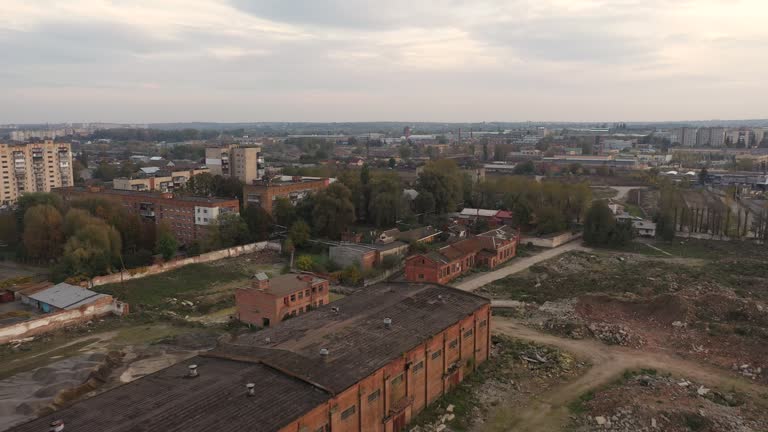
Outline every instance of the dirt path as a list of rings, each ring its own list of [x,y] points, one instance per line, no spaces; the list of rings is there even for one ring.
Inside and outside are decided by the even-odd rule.
[[[623,347],[605,345],[593,340],[577,340],[562,338],[537,331],[519,324],[512,320],[496,317],[493,324],[494,331],[512,337],[552,346],[565,350],[582,359],[590,362],[592,366],[588,372],[565,385],[532,398],[526,407],[499,407],[484,426],[484,430],[493,431],[527,431],[548,432],[560,431],[569,419],[568,404],[586,392],[607,384],[618,378],[627,369],[651,368],[667,372],[699,382],[709,387],[732,388],[750,394],[756,402],[768,405],[760,396],[766,392],[767,388],[733,376],[729,372],[682,358],[668,353],[639,351]]]
[[[494,271],[479,274],[472,276],[451,285],[457,288],[466,291],[473,291],[478,289],[485,285],[513,274],[524,270],[536,264],[558,256],[564,253],[576,250],[585,251],[589,251],[591,249],[581,246],[581,242],[577,240],[555,248],[547,250],[536,255],[519,259],[506,266]]]

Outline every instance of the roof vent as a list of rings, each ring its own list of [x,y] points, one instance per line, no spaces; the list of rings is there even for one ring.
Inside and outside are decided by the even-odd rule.
[[[329,350],[325,348],[321,348],[323,349],[320,349],[319,356],[320,354],[321,358],[326,359],[329,355]]]
[[[390,318],[384,318],[383,322],[386,329],[391,329],[392,325],[392,319]]]
[[[270,337],[266,337],[265,340],[266,343],[271,343],[271,339]]]
[[[255,388],[255,384],[253,383],[248,383],[247,385],[246,383],[247,392],[247,396],[250,397],[254,396],[256,395]]]
[[[191,378],[195,378],[199,376],[198,369],[197,371],[198,366],[195,364],[193,364],[188,366],[189,371],[187,377]]]
[[[50,427],[49,431],[52,432],[60,432],[64,430],[64,421],[59,419],[54,421],[50,423]]]
[[[336,306],[332,307],[331,308],[331,309],[333,312],[338,314],[340,312],[340,308]]]

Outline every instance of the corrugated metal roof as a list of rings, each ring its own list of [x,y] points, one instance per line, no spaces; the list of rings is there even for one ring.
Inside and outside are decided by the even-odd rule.
[[[28,296],[30,298],[35,300],[55,307],[59,309],[75,309],[79,307],[92,302],[100,298],[107,297],[107,295],[94,292],[84,288],[64,283],[60,283],[52,287],[35,293]]]

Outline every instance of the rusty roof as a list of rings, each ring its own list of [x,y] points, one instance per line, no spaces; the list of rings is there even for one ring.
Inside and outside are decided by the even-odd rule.
[[[329,395],[316,387],[258,363],[246,363],[218,358],[193,357],[193,358],[30,422],[10,429],[9,432],[45,432],[52,421],[60,419],[65,422],[65,429],[80,432],[236,432],[248,431],[265,432],[278,430],[329,399]],[[198,365],[199,377],[185,378],[190,364]],[[247,396],[246,383],[256,383],[256,396]]]
[[[277,326],[244,336],[207,354],[232,359],[261,362],[309,382],[334,394],[339,393],[458,321],[472,314],[489,300],[471,293],[440,285],[391,282],[377,285],[296,318],[284,322]],[[393,322],[390,329],[385,328],[383,318],[391,318]],[[328,357],[320,356],[320,349],[328,349]]]

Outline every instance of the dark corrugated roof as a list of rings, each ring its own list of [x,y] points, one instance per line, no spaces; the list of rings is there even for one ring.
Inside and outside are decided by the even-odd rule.
[[[485,298],[449,287],[430,284],[387,283],[373,286],[358,294],[350,296],[297,318],[286,321],[277,326],[243,337],[214,351],[210,355],[263,362],[280,370],[286,371],[337,394],[443,330],[469,315],[488,302]],[[393,320],[391,329],[385,329],[383,322],[385,317]],[[320,351],[323,347],[331,352],[327,358],[320,357]]]
[[[65,423],[65,431],[88,432],[210,432],[276,431],[329,399],[327,393],[309,384],[281,373],[261,364],[239,362],[225,359],[196,357],[46,416],[12,429],[8,432],[47,432],[52,421],[62,419]],[[190,364],[198,364],[199,378],[184,378]],[[256,383],[256,396],[246,396],[246,383]]]

